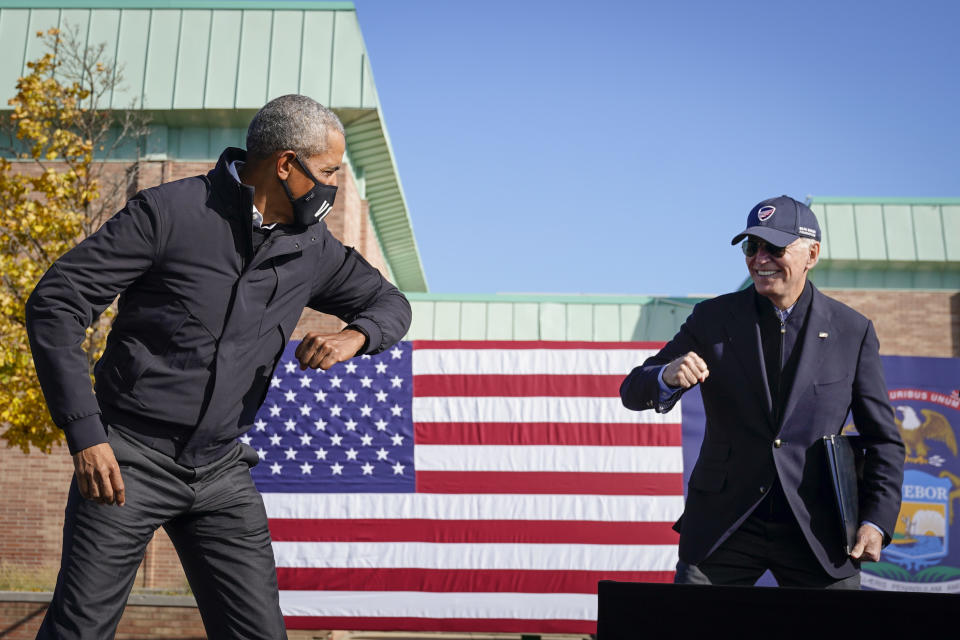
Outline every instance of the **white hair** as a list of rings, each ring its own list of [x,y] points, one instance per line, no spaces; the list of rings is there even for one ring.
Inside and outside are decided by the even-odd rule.
[[[808,256],[814,245],[818,245],[821,243],[813,238],[805,237],[799,237],[795,242]],[[819,253],[817,259],[809,268],[814,268],[819,261]]]

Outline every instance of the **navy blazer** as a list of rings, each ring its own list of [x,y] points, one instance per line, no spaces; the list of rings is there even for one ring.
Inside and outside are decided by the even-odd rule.
[[[662,366],[692,350],[703,357],[710,374],[701,386],[706,419],[705,437],[690,479],[684,513],[676,525],[680,535],[680,560],[695,565],[704,559],[743,522],[778,477],[791,508],[813,552],[826,572],[836,578],[848,577],[858,569],[844,552],[827,472],[822,437],[840,432],[850,411],[867,450],[861,487],[859,519],[872,522],[884,529],[886,543],[894,529],[900,506],[904,448],[889,405],[875,330],[868,319],[847,306],[824,295],[811,284],[812,296],[806,329],[796,345],[802,349],[794,380],[780,423],[776,423],[762,353],[758,312],[753,287],[698,303],[675,337],[659,352],[631,372],[621,385],[621,399],[628,409],[667,412],[682,394],[661,405],[658,373]]]

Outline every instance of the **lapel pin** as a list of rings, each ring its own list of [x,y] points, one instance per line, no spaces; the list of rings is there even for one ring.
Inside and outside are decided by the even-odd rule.
[[[819,332],[818,337],[822,339],[823,339],[828,337],[828,333],[826,332]]]

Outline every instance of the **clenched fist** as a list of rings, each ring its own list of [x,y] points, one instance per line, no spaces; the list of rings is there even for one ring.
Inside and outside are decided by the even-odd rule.
[[[663,373],[663,381],[670,387],[690,388],[706,380],[709,375],[709,371],[705,362],[699,355],[691,351],[667,364]]]
[[[300,363],[301,371],[310,368],[320,368],[326,370],[339,362],[343,362],[355,356],[367,340],[363,333],[352,329],[345,329],[339,333],[333,334],[307,333],[295,351],[295,355]]]

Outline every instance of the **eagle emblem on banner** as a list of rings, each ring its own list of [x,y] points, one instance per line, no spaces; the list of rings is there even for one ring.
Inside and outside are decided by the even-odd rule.
[[[916,410],[908,405],[896,405],[894,409],[894,418],[906,448],[906,455],[905,462],[923,464],[928,463],[940,467],[944,460],[937,455],[928,459],[929,448],[926,441],[931,440],[944,443],[955,457],[958,452],[956,438],[949,422],[941,413],[928,409],[920,409],[923,419],[918,416]]]

